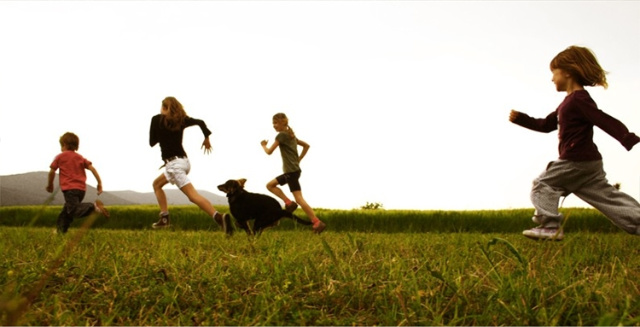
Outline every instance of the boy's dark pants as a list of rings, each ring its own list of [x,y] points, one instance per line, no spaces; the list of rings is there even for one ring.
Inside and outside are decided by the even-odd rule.
[[[85,191],[79,190],[68,190],[63,192],[65,202],[64,206],[58,217],[57,226],[58,231],[62,233],[66,233],[74,218],[86,217],[95,211],[95,207],[93,203],[81,203],[85,195]]]

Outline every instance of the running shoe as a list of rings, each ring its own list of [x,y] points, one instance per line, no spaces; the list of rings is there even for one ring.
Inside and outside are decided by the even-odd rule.
[[[529,229],[522,232],[523,236],[536,240],[550,240],[561,241],[564,237],[564,232],[560,229],[554,228],[534,227],[536,228]]]
[[[158,222],[152,224],[152,228],[156,229],[169,227],[170,225],[170,221],[169,216],[168,214],[164,215],[160,214],[160,218],[159,218]]]

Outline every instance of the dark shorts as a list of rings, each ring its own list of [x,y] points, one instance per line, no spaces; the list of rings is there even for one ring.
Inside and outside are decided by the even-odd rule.
[[[283,185],[288,184],[291,192],[300,191],[301,191],[301,187],[299,182],[300,174],[301,176],[301,171],[297,171],[297,172],[286,173],[277,177],[276,176],[277,183],[278,181],[279,185]]]

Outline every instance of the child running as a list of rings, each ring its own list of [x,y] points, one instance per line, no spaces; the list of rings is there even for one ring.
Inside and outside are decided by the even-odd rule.
[[[559,198],[572,193],[599,210],[618,227],[631,234],[640,235],[640,204],[633,198],[610,185],[605,177],[603,166],[602,157],[593,141],[593,125],[597,126],[617,140],[628,150],[640,141],[639,137],[629,131],[624,124],[600,110],[584,88],[586,86],[601,86],[607,88],[606,73],[601,67],[593,53],[586,47],[571,46],[554,57],[550,64],[552,79],[558,92],[566,92],[566,97],[556,110],[550,113],[546,118],[536,119],[515,110],[510,111],[509,121],[532,130],[546,133],[559,129],[559,159],[549,163],[543,173],[534,180],[530,198],[536,210],[532,220],[540,226],[522,232],[524,236],[534,239],[563,240],[564,234],[561,229],[563,217],[558,211]]]
[[[59,141],[61,148],[61,153],[56,156],[50,166],[46,191],[52,193],[54,189],[53,185],[57,169],[60,169],[59,178],[59,184],[64,196],[65,202],[64,206],[57,219],[57,229],[58,233],[62,234],[66,233],[74,219],[88,216],[95,212],[99,213],[108,218],[109,214],[101,200],[97,200],[93,203],[82,203],[86,192],[86,175],[85,170],[91,171],[97,182],[97,194],[100,195],[103,191],[101,178],[91,162],[75,151],[79,149],[79,138],[75,133],[67,132],[60,137]]]
[[[300,162],[306,154],[310,146],[305,142],[297,138],[294,132],[289,125],[287,116],[283,113],[278,113],[273,116],[273,127],[278,133],[274,142],[271,147],[267,147],[268,142],[266,139],[260,142],[266,154],[271,155],[279,146],[283,164],[283,174],[270,181],[266,186],[269,191],[281,199],[285,202],[285,210],[291,212],[295,211],[299,204],[303,210],[311,220],[314,232],[320,234],[327,226],[320,220],[316,216],[313,210],[307,203],[303,197],[299,180],[301,173]],[[290,190],[294,196],[295,202],[291,201],[277,185],[288,184]],[[302,151],[299,156],[297,149],[298,144],[303,147]]]
[[[182,104],[174,97],[167,97],[162,101],[161,113],[152,117],[150,129],[150,146],[152,147],[159,143],[164,164],[165,172],[154,180],[153,187],[160,209],[159,220],[151,226],[155,228],[165,228],[170,226],[170,221],[167,200],[163,187],[168,183],[175,184],[189,199],[193,203],[197,205],[218,223],[229,236],[233,233],[230,216],[217,211],[207,199],[199,194],[187,176],[190,170],[190,163],[182,144],[184,129],[194,125],[199,126],[205,138],[202,144],[205,154],[212,152],[209,138],[211,132],[207,127],[204,121],[187,116]]]

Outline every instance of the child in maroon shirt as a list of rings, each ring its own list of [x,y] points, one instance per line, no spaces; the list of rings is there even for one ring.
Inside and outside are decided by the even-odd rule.
[[[66,233],[74,218],[85,217],[94,212],[100,213],[109,218],[109,214],[101,200],[96,200],[95,203],[82,203],[86,192],[86,178],[85,169],[90,170],[97,181],[97,187],[98,195],[102,194],[102,182],[97,170],[93,167],[92,163],[76,152],[79,146],[79,137],[73,133],[67,132],[61,136],[59,141],[61,146],[62,153],[56,156],[50,166],[46,191],[52,193],[56,170],[60,169],[59,178],[59,184],[64,196],[65,202],[64,206],[57,220],[57,229],[59,233]]]
[[[571,46],[557,55],[551,62],[550,66],[557,91],[568,93],[564,100],[556,110],[543,119],[536,119],[512,109],[509,119],[513,123],[537,131],[546,133],[559,129],[559,159],[549,163],[545,171],[535,180],[531,193],[531,199],[536,210],[532,220],[541,226],[523,231],[524,236],[535,239],[545,239],[562,240],[564,235],[561,229],[563,217],[558,211],[559,198],[572,193],[599,210],[617,226],[631,234],[640,235],[640,204],[630,196],[618,190],[608,183],[603,170],[602,157],[593,141],[593,126],[597,126],[616,139],[628,150],[640,141],[639,137],[629,131],[621,122],[598,109],[584,86],[599,86],[607,87],[605,73],[590,50],[582,47]]]

